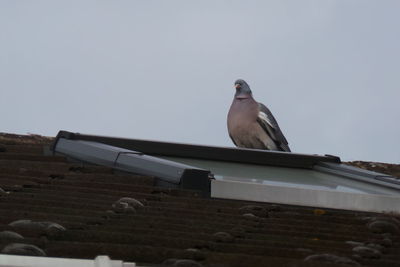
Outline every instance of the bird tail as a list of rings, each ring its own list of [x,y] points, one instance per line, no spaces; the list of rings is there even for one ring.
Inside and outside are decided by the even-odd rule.
[[[283,143],[282,144],[281,142],[280,147],[282,150],[283,151],[287,152],[291,152],[291,151],[288,145]]]

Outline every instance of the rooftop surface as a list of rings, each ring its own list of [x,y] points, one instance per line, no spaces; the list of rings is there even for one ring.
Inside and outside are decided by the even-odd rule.
[[[240,201],[202,198],[199,192],[155,187],[153,177],[116,173],[110,168],[70,162],[63,156],[44,156],[43,147],[49,145],[54,139],[35,135],[24,135],[0,134],[0,252],[11,254],[94,259],[98,255],[108,255],[113,259],[135,262],[142,265],[177,266],[340,266],[344,264],[356,266],[400,266],[400,223],[397,215],[347,211]],[[395,175],[396,166],[379,171]],[[362,165],[368,169],[368,164]]]

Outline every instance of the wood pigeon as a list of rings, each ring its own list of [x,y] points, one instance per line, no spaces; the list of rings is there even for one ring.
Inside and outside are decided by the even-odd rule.
[[[235,83],[236,92],[227,117],[227,123],[229,135],[236,147],[259,149],[283,151],[290,152],[290,149],[287,141],[280,129],[278,124],[274,117],[268,108],[261,103],[258,103],[253,97],[249,86],[243,79],[237,79]]]

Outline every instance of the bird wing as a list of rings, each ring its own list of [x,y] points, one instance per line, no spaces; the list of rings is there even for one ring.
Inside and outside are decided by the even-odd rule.
[[[269,135],[281,150],[289,152],[291,151],[288,145],[288,143],[285,137],[280,129],[278,124],[274,117],[270,111],[266,106],[261,103],[257,103],[259,104],[259,112],[257,120],[260,125]]]

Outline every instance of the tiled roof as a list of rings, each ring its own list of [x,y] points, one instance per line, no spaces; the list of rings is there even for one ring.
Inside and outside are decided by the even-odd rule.
[[[153,187],[153,177],[117,174],[110,168],[70,162],[62,156],[43,156],[43,145],[48,145],[52,139],[38,136],[22,136],[1,134],[0,141],[0,250],[4,253],[93,259],[98,255],[109,255],[112,259],[116,259],[150,265],[181,266],[344,266],[341,264],[375,266],[400,266],[400,223],[394,215],[387,215],[283,205],[201,198],[198,192]]]

